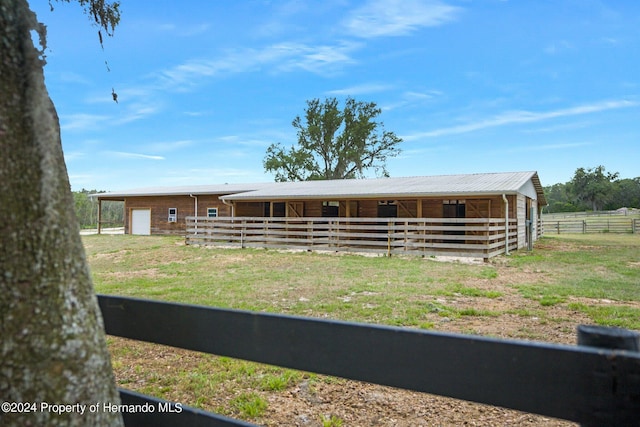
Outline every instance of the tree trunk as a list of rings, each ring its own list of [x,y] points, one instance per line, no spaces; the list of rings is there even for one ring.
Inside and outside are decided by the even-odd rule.
[[[104,335],[103,325],[81,242],[61,146],[58,117],[44,85],[42,53],[33,46],[32,35],[37,33],[44,45],[44,26],[39,25],[25,0],[0,0],[0,388],[0,402],[28,403],[32,406],[1,406],[0,424],[4,426],[44,425],[103,426],[122,425],[121,414],[102,411],[102,402],[119,403]],[[68,404],[70,412],[60,414],[49,404]],[[100,403],[100,410],[90,411],[88,405]]]

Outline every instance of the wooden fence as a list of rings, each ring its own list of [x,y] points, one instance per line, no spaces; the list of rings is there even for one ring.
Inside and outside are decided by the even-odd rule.
[[[578,422],[585,426],[640,426],[640,333],[625,330],[588,326],[578,327],[578,347],[435,332],[421,330],[206,307],[101,295],[99,301],[107,334],[197,351],[367,382],[483,403]],[[122,412],[126,426],[247,426],[251,424],[186,406],[180,402],[174,403],[126,390],[120,390],[122,405],[138,405],[154,410]]]
[[[487,219],[479,218],[339,218],[281,218],[259,217],[187,217],[187,244],[246,247],[381,253],[388,255],[397,254],[408,254],[426,256],[457,256],[482,258],[486,259],[505,252],[505,220],[500,218]],[[517,232],[515,219],[509,221],[509,250],[517,249]]]
[[[636,218],[614,217],[607,218],[607,217],[594,218],[581,220],[577,219],[548,219],[543,217],[543,226],[546,233],[551,234],[574,233],[636,233],[640,232],[640,219]]]

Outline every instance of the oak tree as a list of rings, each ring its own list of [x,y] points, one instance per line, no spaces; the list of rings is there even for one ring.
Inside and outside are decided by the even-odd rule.
[[[397,156],[400,152],[398,145],[402,140],[392,132],[385,130],[382,122],[375,121],[382,111],[372,102],[361,102],[347,97],[344,107],[340,110],[337,98],[327,98],[323,103],[318,99],[307,101],[304,118],[297,116],[292,123],[297,132],[297,146],[292,146],[288,150],[280,143],[271,144],[268,148],[263,162],[265,171],[275,173],[275,181],[298,181],[328,179],[363,178],[366,171],[373,168],[378,175],[387,176],[386,162],[389,157]]]
[[[614,187],[613,183],[617,178],[619,174],[606,172],[605,167],[601,165],[595,168],[579,168],[575,171],[574,176],[570,182],[570,187],[573,195],[580,201],[588,204],[593,211],[597,211],[602,209],[604,204],[608,201],[611,196]]]
[[[45,41],[45,27],[37,21],[26,0],[0,0],[0,324],[0,401],[42,404],[94,404],[100,402],[118,403],[119,401],[105,340],[102,318],[94,292],[74,212],[74,205],[62,152],[58,116],[45,86],[43,73]],[[60,414],[39,408],[31,412],[7,412],[0,415],[0,423],[5,426],[40,425],[106,426],[123,425],[119,413],[99,411],[71,412]],[[77,0],[99,28],[110,34],[119,20],[118,4],[102,0]],[[32,32],[39,36],[41,49],[34,47]]]

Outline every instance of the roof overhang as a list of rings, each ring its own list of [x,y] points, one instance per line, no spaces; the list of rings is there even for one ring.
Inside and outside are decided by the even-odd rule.
[[[498,195],[526,194],[530,197],[537,199],[539,206],[546,206],[547,202],[537,172],[522,172],[492,173],[368,179],[357,179],[293,182],[279,182],[244,184],[203,185],[172,187],[150,187],[119,192],[99,193],[88,196],[102,200],[122,201],[132,197],[218,195],[224,202],[243,201],[249,202],[264,201],[307,200],[326,200],[380,199],[384,200],[440,197],[447,198],[465,198]]]

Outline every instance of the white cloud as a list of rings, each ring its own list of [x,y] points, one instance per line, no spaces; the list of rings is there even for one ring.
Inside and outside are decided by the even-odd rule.
[[[400,36],[408,34],[420,28],[438,26],[456,19],[461,9],[438,0],[373,0],[364,6],[353,11],[344,24],[350,34],[358,37],[367,38],[386,36]]]
[[[297,70],[303,70],[318,74],[333,73],[343,65],[355,62],[350,54],[361,45],[350,42],[342,42],[332,45],[311,45],[293,42],[285,42],[267,46],[261,49],[245,48],[230,51],[221,57],[213,59],[194,59],[164,71],[160,72],[160,82],[165,86],[174,89],[181,90],[197,85],[204,79],[219,75],[257,71],[262,71],[264,67],[270,67],[272,71],[281,72],[289,72]]]
[[[393,89],[393,86],[389,85],[381,84],[372,83],[366,84],[357,85],[340,89],[332,90],[328,91],[327,94],[341,96],[359,95],[372,93],[376,93],[386,91]]]
[[[209,183],[213,182],[222,183],[226,182],[231,183],[254,182],[262,180],[254,170],[235,168],[202,168],[180,169],[167,171],[164,177],[159,180],[160,183],[171,185],[176,185],[182,183],[194,184],[195,183]]]
[[[594,144],[590,142],[576,142],[574,143],[543,144],[539,145],[535,144],[525,145],[527,146],[514,147],[508,148],[506,151],[510,153],[523,152],[533,152],[558,150],[569,149],[573,149],[581,147],[590,146]]]
[[[116,124],[124,124],[139,120],[147,117],[157,113],[160,109],[157,104],[153,104],[149,101],[144,103],[138,103],[127,106],[127,110],[117,119]]]
[[[604,101],[567,108],[543,112],[532,112],[523,110],[506,112],[488,119],[467,123],[465,124],[402,136],[404,140],[412,140],[423,138],[436,137],[446,135],[466,133],[488,128],[514,124],[538,122],[555,118],[575,116],[615,109],[632,107],[640,105],[638,102],[623,100],[615,100],[613,101]]]
[[[81,158],[85,157],[86,153],[80,151],[66,152],[65,150],[64,155],[65,163],[68,163]]]
[[[565,51],[573,49],[573,45],[569,42],[565,40],[561,40],[552,43],[545,48],[544,52],[550,55],[553,55],[558,54]]]
[[[179,141],[158,142],[147,144],[145,145],[146,149],[156,152],[170,152],[178,150],[194,145],[194,140],[177,140]]]
[[[161,156],[136,153],[116,151],[109,151],[104,153],[121,158],[144,159],[153,160],[165,160],[165,157]]]
[[[109,116],[83,113],[79,113],[75,114],[72,114],[61,116],[61,129],[67,131],[82,131],[96,128],[104,123],[105,121],[109,120]]]

